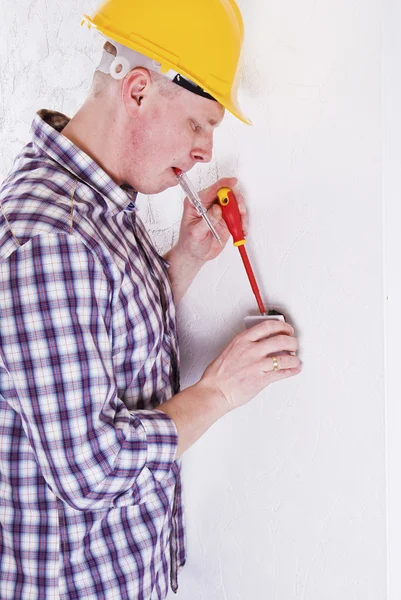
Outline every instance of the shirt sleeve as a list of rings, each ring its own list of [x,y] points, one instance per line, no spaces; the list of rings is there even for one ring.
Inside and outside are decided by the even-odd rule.
[[[177,430],[173,420],[163,412],[156,410],[139,410],[130,412],[118,396],[112,361],[111,312],[113,288],[100,263],[86,246],[70,234],[43,234],[33,238],[13,252],[0,266],[0,326],[2,367],[8,374],[14,390],[14,407],[20,414],[26,432],[45,480],[55,495],[77,510],[98,510],[116,506],[138,504],[144,501],[149,491],[154,491],[170,471],[178,443]]]

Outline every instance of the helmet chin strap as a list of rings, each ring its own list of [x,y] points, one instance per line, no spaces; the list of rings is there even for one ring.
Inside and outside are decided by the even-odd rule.
[[[161,72],[161,63],[118,43],[110,38],[106,38],[116,49],[117,53],[116,56],[104,50],[101,60],[96,70],[112,76],[115,80],[121,80],[135,67],[142,67],[154,72],[158,73],[178,85],[192,92],[212,100],[216,100],[206,92],[199,86],[193,82],[187,79],[177,72],[171,69],[166,72]]]

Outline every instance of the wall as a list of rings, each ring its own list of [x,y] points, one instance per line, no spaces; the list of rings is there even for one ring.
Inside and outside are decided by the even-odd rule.
[[[220,420],[184,457],[184,476],[188,540],[188,562],[181,574],[177,600],[382,600],[386,597],[385,435],[384,417],[382,199],[381,4],[376,0],[249,2],[241,1],[246,29],[242,101],[255,126],[247,127],[228,115],[216,133],[214,161],[190,174],[198,188],[226,175],[237,175],[248,200],[250,215],[249,249],[266,303],[288,311],[300,337],[304,370],[297,378],[271,386],[245,407]],[[89,12],[96,2],[47,3],[43,0],[3,1],[0,43],[1,74],[0,175],[4,176],[27,136],[35,110],[47,106],[72,115],[83,99],[99,57],[100,43],[95,33],[79,27],[81,11]],[[203,269],[178,309],[184,386],[192,384],[235,334],[243,330],[243,316],[257,311],[237,251],[229,245],[218,259]],[[175,241],[182,207],[180,192],[173,190],[154,198],[140,198],[141,213],[161,252]]]
[[[387,497],[386,514],[387,518],[388,600],[399,600],[401,596],[401,572],[400,568],[401,544],[401,454],[400,450],[401,410],[400,402],[401,390],[399,359],[399,341],[401,337],[401,322],[399,308],[401,304],[400,260],[401,252],[401,242],[399,227],[401,216],[399,175],[401,160],[401,117],[399,108],[401,104],[401,82],[399,78],[401,49],[400,27],[401,19],[401,4],[396,0],[388,0],[384,3],[385,15],[383,33],[383,150],[383,224],[385,260],[384,259],[385,305],[385,363],[387,368],[385,376],[386,390],[386,468]]]

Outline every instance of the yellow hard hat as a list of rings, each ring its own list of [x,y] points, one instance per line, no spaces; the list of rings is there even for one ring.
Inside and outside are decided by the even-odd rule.
[[[221,104],[244,123],[251,124],[250,120],[244,115],[239,106],[237,96],[240,56],[244,33],[243,22],[239,8],[233,0],[106,0],[98,9],[93,16],[83,15],[83,22],[98,30],[107,38],[135,51],[160,63],[160,72],[164,73],[173,70],[193,82]]]

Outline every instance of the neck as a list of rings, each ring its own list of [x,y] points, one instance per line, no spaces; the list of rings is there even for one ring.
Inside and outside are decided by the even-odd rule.
[[[119,138],[117,130],[118,126],[112,111],[99,100],[88,98],[62,131],[62,134],[94,160],[119,186],[123,181],[120,165],[119,156],[119,150],[114,141]]]

